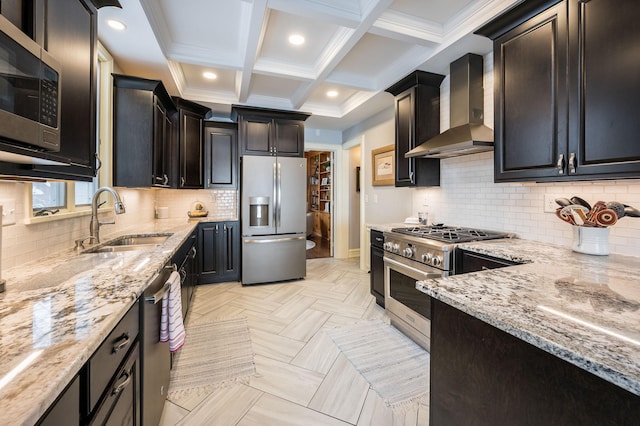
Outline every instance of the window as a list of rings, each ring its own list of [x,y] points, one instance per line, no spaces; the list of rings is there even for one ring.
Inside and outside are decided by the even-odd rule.
[[[99,42],[98,50],[97,87],[97,119],[96,131],[97,151],[101,160],[101,165],[97,177],[90,182],[70,181],[57,181],[37,182],[27,185],[27,196],[32,209],[31,217],[26,220],[27,223],[38,222],[44,220],[55,220],[89,213],[93,195],[100,185],[110,185],[110,164],[109,160],[111,153],[111,73],[113,69],[113,59]]]
[[[66,199],[66,185],[61,182],[46,182],[40,183],[32,183],[32,200],[33,210],[36,211],[45,209],[49,210],[65,208],[67,204]]]

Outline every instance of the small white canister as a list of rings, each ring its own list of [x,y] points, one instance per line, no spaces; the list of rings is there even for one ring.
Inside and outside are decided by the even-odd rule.
[[[575,226],[573,229],[573,239],[572,250],[580,253],[596,255],[607,255],[610,253],[609,242],[609,228],[597,227]]]
[[[157,207],[156,212],[156,217],[159,219],[167,219],[169,216],[169,208],[167,207]]]

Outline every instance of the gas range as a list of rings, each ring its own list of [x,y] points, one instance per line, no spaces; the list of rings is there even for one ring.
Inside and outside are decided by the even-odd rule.
[[[442,270],[446,276],[453,271],[453,253],[457,243],[513,237],[507,233],[462,227],[439,225],[430,226],[412,226],[401,228],[394,228],[389,232],[384,233],[385,240],[384,249],[386,253],[391,253],[406,259],[410,260]]]

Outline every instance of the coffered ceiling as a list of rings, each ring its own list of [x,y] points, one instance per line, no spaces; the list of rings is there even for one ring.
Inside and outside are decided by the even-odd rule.
[[[483,24],[521,0],[120,0],[123,9],[105,7],[99,11],[99,38],[113,55],[124,73],[163,80],[170,93],[211,106],[215,116],[227,117],[232,103],[313,113],[306,125],[317,129],[343,130],[391,105],[392,97],[383,90],[415,69],[447,74],[449,62],[468,52],[484,54],[491,50],[491,41],[471,34]],[[107,26],[107,19],[118,19],[126,25],[126,30],[118,32]],[[304,42],[296,46],[288,41],[291,35],[303,36]],[[208,71],[216,74],[216,79],[207,79],[202,74]]]

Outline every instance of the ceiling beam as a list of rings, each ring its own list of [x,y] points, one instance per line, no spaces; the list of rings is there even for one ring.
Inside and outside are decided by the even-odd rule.
[[[251,84],[251,78],[253,71],[254,63],[262,44],[268,20],[268,15],[267,0],[254,0],[252,4],[247,3],[243,3],[243,17],[240,32],[241,37],[240,46],[245,46],[244,59],[242,70],[237,77],[235,88],[238,102],[242,103],[246,103],[248,97]]]
[[[363,16],[359,25],[355,29],[344,34],[345,38],[332,55],[327,55],[323,68],[319,70],[316,80],[307,85],[301,85],[301,88],[294,93],[292,100],[293,109],[300,109],[308,98],[322,83],[366,33],[387,8],[393,3],[393,0],[371,0],[367,3],[368,9]]]

